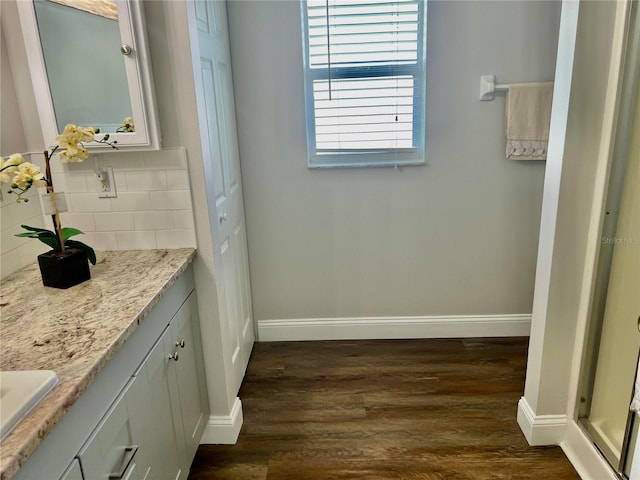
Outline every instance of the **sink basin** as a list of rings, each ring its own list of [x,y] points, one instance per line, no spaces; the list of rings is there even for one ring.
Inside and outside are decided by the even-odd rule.
[[[17,424],[29,414],[58,383],[58,378],[55,372],[46,370],[39,370],[35,371],[0,371],[0,441],[4,440]]]

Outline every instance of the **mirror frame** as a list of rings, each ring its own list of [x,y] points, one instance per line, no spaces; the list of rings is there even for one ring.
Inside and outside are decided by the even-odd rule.
[[[131,46],[132,50],[131,55],[123,55],[132,108],[132,115],[135,125],[135,132],[125,133],[110,133],[110,140],[117,140],[118,151],[143,150],[160,150],[160,138],[151,67],[142,4],[137,0],[111,0],[117,5],[121,44]],[[53,143],[59,134],[38,28],[34,1],[16,1],[27,55],[27,61],[30,74],[41,127],[45,143]],[[117,151],[107,146],[93,142],[86,145],[89,149],[102,152]],[[101,139],[104,132],[97,135]]]

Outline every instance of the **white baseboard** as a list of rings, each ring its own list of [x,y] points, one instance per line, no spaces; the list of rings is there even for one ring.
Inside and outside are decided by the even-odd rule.
[[[530,336],[531,314],[514,314],[508,315],[433,316],[411,317],[371,317],[262,320],[258,320],[258,335],[259,341],[342,340],[365,339],[441,338],[495,337]]]
[[[554,445],[558,445],[563,441],[567,424],[567,415],[536,415],[524,397],[522,397],[518,403],[517,421],[530,446]]]
[[[200,444],[235,444],[239,435],[243,420],[242,406],[240,399],[236,397],[235,401],[232,407],[230,414],[221,416],[215,415],[210,416],[201,439]]]
[[[564,442],[559,443],[565,454],[583,480],[617,480],[619,478],[585,433],[574,420],[568,422],[566,429]]]

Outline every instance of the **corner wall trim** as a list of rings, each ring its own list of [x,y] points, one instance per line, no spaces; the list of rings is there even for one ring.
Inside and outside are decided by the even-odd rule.
[[[505,315],[432,316],[397,317],[312,318],[302,319],[258,320],[258,341],[344,340],[365,339],[443,338],[494,337],[529,336],[531,321],[531,314],[511,314]]]
[[[528,403],[524,396],[518,403],[517,421],[530,446],[558,445],[563,441],[565,432],[567,425],[567,415],[536,415],[531,407]]]
[[[209,418],[201,439],[199,444],[235,444],[239,435],[243,420],[242,405],[240,400],[237,396],[232,407],[229,415],[211,415]]]

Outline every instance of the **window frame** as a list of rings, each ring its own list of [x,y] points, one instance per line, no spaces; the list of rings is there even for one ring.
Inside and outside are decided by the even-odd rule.
[[[406,64],[359,67],[335,67],[331,65],[331,80],[363,78],[379,78],[393,76],[412,76],[414,80],[412,133],[414,148],[361,149],[341,149],[331,152],[317,152],[316,145],[315,105],[313,84],[314,80],[327,80],[329,76],[329,68],[310,68],[309,32],[307,0],[300,0],[302,31],[306,125],[308,168],[313,169],[343,167],[361,167],[425,165],[426,67],[426,26],[427,0],[418,0],[417,57],[416,65]]]

